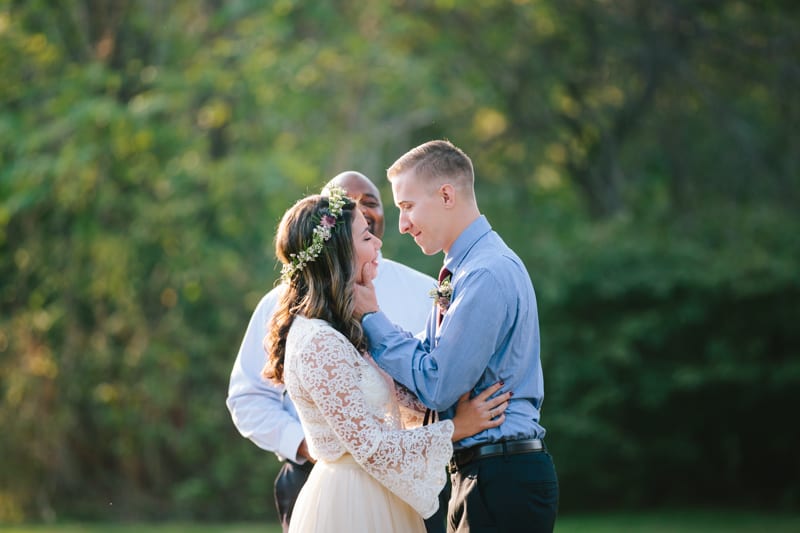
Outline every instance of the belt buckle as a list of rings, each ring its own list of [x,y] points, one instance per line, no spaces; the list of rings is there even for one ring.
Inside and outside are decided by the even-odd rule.
[[[452,456],[448,464],[448,471],[451,475],[452,474],[456,473],[458,470],[458,466],[455,457],[455,455]]]
[[[461,466],[464,466],[473,460],[473,454],[471,448],[465,448],[454,452],[450,460],[449,468],[451,473],[457,472]]]

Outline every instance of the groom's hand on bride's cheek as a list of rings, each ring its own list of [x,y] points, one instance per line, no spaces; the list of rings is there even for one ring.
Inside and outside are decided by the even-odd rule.
[[[358,284],[366,286],[372,288],[372,282],[377,275],[377,266],[369,261],[362,266],[361,271],[357,277],[356,281]]]
[[[355,316],[359,318],[365,314],[370,312],[374,312],[379,309],[377,299],[372,281],[377,273],[377,266],[366,263],[357,277],[354,294]]]

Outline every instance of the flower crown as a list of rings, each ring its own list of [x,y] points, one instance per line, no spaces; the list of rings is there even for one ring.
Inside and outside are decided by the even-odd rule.
[[[325,242],[331,238],[333,230],[340,216],[347,201],[345,190],[337,186],[328,187],[329,194],[327,210],[323,210],[320,221],[314,229],[311,244],[296,254],[290,254],[290,262],[283,265],[281,272],[281,278],[284,283],[288,283],[295,272],[303,270],[307,264],[316,260],[322,251]]]

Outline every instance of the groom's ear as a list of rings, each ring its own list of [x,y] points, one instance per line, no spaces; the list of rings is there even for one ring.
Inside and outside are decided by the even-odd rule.
[[[452,184],[446,183],[441,185],[439,189],[439,195],[445,208],[452,208],[455,204],[455,197],[456,191]]]

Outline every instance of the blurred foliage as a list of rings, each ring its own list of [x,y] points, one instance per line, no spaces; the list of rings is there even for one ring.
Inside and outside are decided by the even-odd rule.
[[[562,509],[718,503],[796,509],[800,504],[800,436],[789,407],[799,405],[800,233],[800,65],[797,29],[800,7],[795,2],[616,2],[579,0],[318,2],[43,0],[0,0],[0,458],[0,521],[65,518],[184,519],[273,518],[271,491],[278,461],[237,435],[224,404],[229,372],[250,312],[277,275],[271,247],[275,225],[286,207],[343,169],[354,168],[375,178],[388,204],[384,254],[434,273],[441,258],[422,256],[412,241],[399,236],[384,169],[408,148],[432,138],[448,137],[473,157],[481,208],[531,270],[540,301],[547,394],[543,419],[562,482]]]
[[[800,296],[798,226],[786,224],[785,215],[773,212],[744,213],[738,208],[707,213],[696,222],[703,226],[703,239],[685,240],[682,225],[669,220],[660,226],[630,226],[586,231],[571,241],[570,253],[555,265],[557,270],[539,278],[547,396],[543,418],[548,424],[548,442],[556,454],[566,504],[598,508],[702,504],[797,509],[800,460],[793,451],[800,440],[800,429],[790,422],[792,406],[800,405],[800,331],[793,325],[800,321]]]

